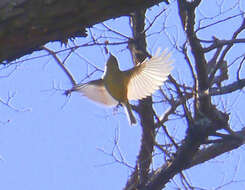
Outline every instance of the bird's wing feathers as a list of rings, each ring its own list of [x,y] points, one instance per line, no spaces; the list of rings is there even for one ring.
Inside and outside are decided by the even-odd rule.
[[[118,104],[118,101],[113,98],[106,89],[104,83],[104,82],[101,78],[100,80],[96,80],[80,85],[75,86],[70,90],[79,92],[87,97],[91,100],[95,101],[95,102],[103,104],[109,106],[114,106]]]
[[[159,55],[160,51],[157,52],[156,55],[149,59],[144,60],[141,64],[136,65],[134,68],[124,72],[126,76],[127,75],[131,75],[129,77],[127,93],[128,100],[136,100],[144,98],[151,95],[156,90],[158,90],[163,83],[167,78],[171,71],[173,67],[171,65],[173,61],[169,59],[171,55],[169,52],[168,54],[166,50],[161,54]]]

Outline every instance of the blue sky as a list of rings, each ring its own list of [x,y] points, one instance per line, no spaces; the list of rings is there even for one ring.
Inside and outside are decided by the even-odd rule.
[[[10,103],[15,109],[0,103],[0,159],[0,189],[8,190],[21,189],[30,190],[57,189],[62,190],[99,189],[103,190],[112,189],[122,189],[132,171],[130,168],[118,163],[110,155],[114,146],[114,139],[118,139],[120,151],[128,164],[134,167],[140,144],[141,130],[139,126],[130,127],[122,108],[115,110],[111,108],[106,108],[93,103],[75,92],[69,97],[64,96],[60,89],[67,89],[71,87],[70,81],[50,55],[42,58],[28,60],[0,70],[0,86],[2,90],[0,94],[1,100],[6,101],[8,97],[14,95]],[[236,180],[244,179],[241,171],[244,171],[243,162],[244,148],[240,149],[187,171],[187,175],[193,183],[194,186],[210,188],[219,186],[230,180],[234,174]],[[174,2],[162,16],[168,15],[166,22],[166,29],[160,33],[161,37],[154,35],[148,38],[148,49],[150,53],[154,53],[158,47],[171,49],[175,61],[173,75],[187,84],[191,82],[185,79],[189,76],[188,69],[184,64],[183,56],[176,51],[171,44],[175,41],[179,46],[185,39],[176,14],[176,7]],[[103,70],[107,56],[101,47],[87,47],[78,49],[65,63],[78,83],[95,69],[87,64],[83,57]],[[244,104],[244,99],[237,103],[236,99],[242,95],[233,94],[232,103],[223,99],[231,110],[235,110],[231,120],[238,129],[244,122],[239,112]],[[121,70],[132,67],[132,62],[125,45],[108,48],[118,58]],[[217,35],[223,38],[231,36],[229,31],[238,26],[239,18],[237,18],[227,24],[213,29],[213,35]],[[130,31],[128,27],[128,21],[126,17],[105,22],[109,25],[126,35],[130,36]],[[184,125],[185,121],[168,122],[173,128],[173,133],[183,133],[184,129],[179,127]],[[209,6],[201,5],[200,12],[210,10],[209,16],[217,14],[218,10],[210,2]],[[151,9],[146,18],[152,20],[153,16],[166,6],[162,4]],[[160,31],[163,27],[161,18],[153,26],[152,31]],[[36,57],[47,53],[43,51],[38,51],[19,60]],[[53,50],[61,49],[60,43],[51,43],[46,45]],[[163,113],[168,106],[155,105],[159,113]],[[244,183],[234,183],[232,188],[244,189]],[[154,167],[160,166],[162,159],[160,155],[154,162]],[[76,39],[74,43],[79,44],[85,43],[88,39]],[[100,77],[103,72],[97,72],[89,79],[95,79]],[[213,36],[204,31],[199,34],[204,37]],[[104,28],[100,25],[96,25],[95,35],[99,35],[98,28]],[[169,184],[166,189],[174,189],[174,184]],[[59,56],[63,58],[67,52],[62,52]],[[231,189],[230,185],[221,189]],[[216,99],[217,105],[222,99]],[[240,46],[238,53],[243,53]],[[225,4],[223,9],[230,6]],[[118,152],[114,153],[119,158]],[[105,34],[111,37],[111,33]],[[10,73],[9,77],[3,77]],[[175,183],[179,183],[178,178]]]

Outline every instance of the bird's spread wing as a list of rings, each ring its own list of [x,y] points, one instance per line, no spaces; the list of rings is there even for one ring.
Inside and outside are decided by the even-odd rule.
[[[95,102],[103,104],[109,106],[114,106],[118,104],[118,100],[117,102],[109,93],[106,89],[104,85],[104,81],[100,79],[101,80],[96,80],[80,85],[75,86],[70,90],[79,92],[87,97],[91,100],[95,101]]]
[[[170,59],[171,54],[166,51],[167,50],[163,51],[159,56],[160,50],[160,49],[155,53],[157,54],[150,59],[148,59],[144,60],[141,64],[136,65],[134,68],[127,71],[124,71],[125,75],[127,75],[129,79],[128,83],[127,94],[128,100],[136,100],[144,98],[151,95],[155,92],[154,91],[158,90],[163,83],[167,78],[171,71],[173,67],[171,65],[173,61],[171,60]]]

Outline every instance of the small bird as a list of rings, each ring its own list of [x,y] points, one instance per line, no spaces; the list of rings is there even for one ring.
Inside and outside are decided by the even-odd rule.
[[[105,70],[103,75],[101,79],[88,82],[88,83],[76,85],[72,88],[66,91],[65,94],[69,94],[74,91],[76,91],[86,96],[90,99],[96,102],[109,106],[114,106],[122,104],[128,116],[131,125],[136,124],[136,120],[132,111],[131,105],[129,104],[129,100],[139,100],[151,95],[157,90],[158,90],[163,83],[167,78],[173,68],[172,65],[173,60],[170,60],[170,54],[165,50],[160,55],[160,48],[156,54],[151,59],[146,59],[131,69],[124,71],[120,71],[117,60],[111,53],[106,65]]]

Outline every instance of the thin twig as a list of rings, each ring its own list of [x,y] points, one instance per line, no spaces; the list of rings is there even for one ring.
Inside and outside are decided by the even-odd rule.
[[[60,60],[57,56],[55,52],[44,46],[42,48],[52,55],[52,56],[56,61],[62,70],[63,70],[70,80],[73,86],[77,85],[76,84],[76,81],[74,80],[72,75],[71,75],[69,71]]]

